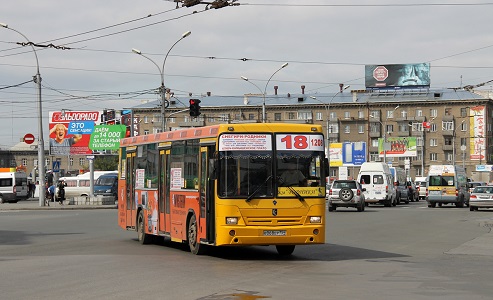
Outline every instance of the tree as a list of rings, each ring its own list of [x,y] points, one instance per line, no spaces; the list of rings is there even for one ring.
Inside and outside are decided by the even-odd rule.
[[[111,171],[119,169],[118,168],[118,156],[116,155],[97,155],[96,157],[95,155],[94,166],[95,170],[107,171]]]

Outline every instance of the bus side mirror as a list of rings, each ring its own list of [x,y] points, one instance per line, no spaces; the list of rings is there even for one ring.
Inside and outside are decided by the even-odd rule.
[[[330,167],[329,163],[328,158],[324,158],[324,167],[325,173],[323,177],[330,177]],[[330,181],[329,182],[330,184]]]

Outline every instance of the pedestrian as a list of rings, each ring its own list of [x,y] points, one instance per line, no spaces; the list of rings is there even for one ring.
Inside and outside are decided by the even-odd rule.
[[[64,205],[65,195],[65,189],[64,191],[65,184],[63,180],[60,180],[58,186],[58,190],[57,197],[60,205]]]

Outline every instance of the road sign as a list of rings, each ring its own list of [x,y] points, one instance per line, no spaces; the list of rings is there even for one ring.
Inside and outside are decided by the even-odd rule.
[[[52,168],[53,172],[59,172],[60,170],[60,161],[53,161],[52,166]]]
[[[35,138],[33,134],[29,133],[27,133],[24,137],[24,142],[27,144],[32,144],[34,142]]]
[[[388,71],[386,67],[384,66],[378,66],[374,69],[373,73],[373,77],[378,81],[383,81],[387,79],[388,77]]]

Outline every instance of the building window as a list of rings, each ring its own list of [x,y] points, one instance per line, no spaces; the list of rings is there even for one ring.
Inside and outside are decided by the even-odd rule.
[[[452,115],[452,109],[450,108],[445,108],[444,112],[445,110],[445,115],[449,116]]]
[[[349,111],[345,111],[344,114],[344,118],[346,119],[350,119],[351,115],[350,117],[350,112]]]
[[[229,114],[220,114],[219,117],[219,121],[222,122],[228,122],[229,120]]]
[[[360,119],[364,119],[365,116],[364,111],[360,111],[362,110],[358,111],[358,118]]]
[[[27,166],[27,162],[28,160],[24,158],[22,160],[22,164],[23,166]]]
[[[423,146],[423,138],[421,137],[416,137],[416,140],[417,146]]]
[[[161,121],[161,115],[159,114],[154,114],[151,121],[153,123],[160,123]]]
[[[376,119],[380,119],[380,111],[378,110],[372,110],[374,111],[370,111],[370,115],[371,117]]]
[[[402,118],[407,119],[408,112],[406,110],[402,110],[400,113]]]
[[[207,119],[209,123],[214,123],[215,121],[215,120],[214,116],[208,116]]]
[[[370,123],[370,132],[373,133],[380,133],[380,123]]]
[[[461,125],[461,131],[465,132],[466,131],[468,130],[468,126],[467,126],[466,122],[463,122]]]
[[[372,138],[370,142],[371,142],[371,146],[374,147],[378,147],[379,143],[378,145],[378,138]]]
[[[452,138],[448,137],[445,137],[444,140],[444,145],[452,145]]]
[[[331,112],[329,113],[330,119],[337,119],[337,115],[336,112]]]
[[[38,165],[38,159],[34,159],[33,162],[33,164],[36,168]]]
[[[160,133],[162,129],[160,128],[153,128],[153,134]]]
[[[149,130],[144,130],[144,135],[148,135],[149,134]]]
[[[358,133],[363,134],[365,131],[365,125],[360,125],[362,124],[358,125]]]
[[[350,125],[345,125],[344,128],[344,133],[349,134],[350,132]]]
[[[148,121],[148,117],[146,114],[144,117],[144,123],[146,123],[147,125]]]
[[[461,108],[460,111],[460,116],[463,117],[467,117],[467,108]]]
[[[339,133],[339,128],[338,124],[329,124],[329,133]]]
[[[79,158],[79,166],[84,166],[85,164],[85,159],[83,158]]]
[[[454,130],[454,122],[452,121],[442,121],[442,130],[445,131],[449,131]]]
[[[431,138],[430,141],[430,146],[437,146],[437,139],[435,138]]]
[[[467,146],[467,138],[460,138],[460,146]]]
[[[69,165],[72,166],[73,166],[74,159],[71,157],[69,159]]]
[[[431,118],[436,117],[437,117],[437,109],[430,109],[430,116]]]
[[[370,161],[380,161],[380,158],[378,152],[370,152]]]
[[[384,127],[386,127],[386,131],[384,132],[389,133],[395,132],[394,131],[393,126],[392,124],[388,124]]]
[[[430,153],[430,161],[437,161],[438,159],[438,154],[436,153]]]
[[[430,126],[430,132],[437,132],[437,124],[435,123],[431,123]]]
[[[299,112],[298,113],[298,119],[301,120],[311,120],[313,119],[312,114],[312,112],[310,111],[301,111]]]
[[[289,112],[287,113],[288,117],[288,120],[296,120],[297,118],[296,113],[294,112]]]
[[[409,128],[409,125],[407,124],[400,124],[399,127],[399,131],[402,132],[408,132]]]
[[[416,111],[415,109],[415,115],[418,117],[422,117],[423,115],[423,111],[421,109],[417,109]]]
[[[248,114],[248,119],[251,120],[255,120],[255,114],[251,113]]]
[[[168,117],[167,122],[167,123],[174,124],[176,122],[176,118],[174,117]]]
[[[274,113],[274,117],[275,121],[281,121],[282,118],[280,117],[282,116],[281,113]]]
[[[316,112],[316,120],[321,121],[323,120],[323,113],[321,112]]]
[[[394,118],[394,110],[388,110],[386,113],[386,115],[387,119],[392,118]]]
[[[46,158],[45,161],[45,166],[51,166],[51,162],[50,164],[51,161],[50,158]]]
[[[446,161],[450,161],[449,162],[453,161],[453,156],[452,152],[445,152],[444,155],[445,153],[445,157]]]

